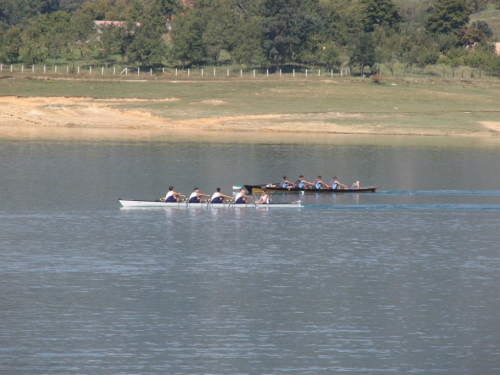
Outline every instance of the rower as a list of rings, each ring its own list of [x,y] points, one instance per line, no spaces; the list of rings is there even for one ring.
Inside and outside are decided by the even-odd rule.
[[[295,183],[295,187],[302,189],[308,189],[309,187],[314,185],[314,184],[305,180],[304,179],[303,175],[300,175],[298,179]]]
[[[220,187],[217,187],[216,192],[212,195],[211,199],[211,203],[224,203],[224,199],[228,199],[229,200],[233,198],[230,196],[225,195],[221,194],[221,190]]]
[[[292,182],[287,180],[285,175],[283,175],[283,177],[280,183],[279,182],[279,187],[284,189],[291,188],[295,187],[295,184]]]
[[[243,188],[241,188],[239,193],[235,196],[234,203],[237,204],[246,204],[248,199],[252,199],[250,198],[252,197],[245,195],[245,189]]]
[[[169,203],[170,202],[174,202],[174,203],[179,201],[179,197],[185,197],[185,195],[183,195],[174,191],[174,186],[169,186],[169,191],[166,196],[165,201],[165,202]]]
[[[260,204],[269,204],[269,197],[265,189],[262,189],[261,196],[257,202],[255,203]]]
[[[329,188],[329,186],[325,183],[322,181],[322,177],[323,176],[319,175],[318,176],[314,181],[314,188],[318,190],[325,188]]]
[[[188,202],[189,203],[201,203],[201,197],[204,196],[209,197],[210,195],[205,194],[201,194],[198,187],[195,187],[193,192],[190,196]]]
[[[331,182],[330,183],[330,187],[332,190],[347,189],[347,186],[343,184],[338,181],[336,176],[333,176],[333,178]]]

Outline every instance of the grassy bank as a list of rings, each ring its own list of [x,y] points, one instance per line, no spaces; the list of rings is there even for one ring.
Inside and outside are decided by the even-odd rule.
[[[102,99],[119,98],[124,100],[109,100],[108,107],[146,112],[167,119],[171,123],[189,122],[198,123],[203,129],[203,121],[207,119],[219,119],[217,126],[211,125],[206,129],[215,130],[256,130],[347,133],[393,134],[477,134],[491,131],[484,127],[484,123],[500,123],[500,80],[452,81],[409,80],[388,81],[377,85],[370,79],[343,78],[303,79],[220,79],[164,81],[150,80],[123,81],[113,80],[62,80],[30,79],[15,77],[0,80],[0,95],[89,97]],[[172,100],[159,101],[167,98]]]

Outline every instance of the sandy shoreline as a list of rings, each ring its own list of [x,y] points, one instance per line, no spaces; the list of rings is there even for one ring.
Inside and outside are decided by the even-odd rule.
[[[437,129],[419,129],[391,128],[372,126],[364,119],[358,124],[348,126],[335,124],[335,118],[355,120],[362,115],[354,113],[296,114],[270,114],[223,117],[189,118],[189,114],[183,119],[174,120],[153,115],[146,109],[140,109],[140,102],[170,102],[179,100],[175,98],[157,99],[113,99],[81,97],[31,97],[5,96],[0,98],[0,126],[17,128],[26,127],[47,127],[64,128],[142,130],[187,130],[237,132],[305,133],[322,134],[398,135],[415,135],[438,136],[444,135],[463,136],[493,136],[500,135],[500,122],[479,122],[481,131],[473,133],[457,133],[441,132]],[[121,104],[126,104],[133,101],[135,110],[117,108]],[[220,103],[209,103],[216,106]]]

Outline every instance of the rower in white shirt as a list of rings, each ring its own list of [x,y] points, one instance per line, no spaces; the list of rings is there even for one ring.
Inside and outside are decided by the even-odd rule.
[[[260,204],[269,204],[269,196],[267,194],[265,189],[262,189],[261,196],[257,202],[255,203]]]
[[[221,193],[221,189],[218,187],[217,186],[216,192],[212,195],[211,199],[211,203],[224,203],[224,202],[225,199],[229,200],[233,198],[230,196],[224,195]]]
[[[245,195],[245,189],[243,188],[241,188],[239,193],[236,196],[234,200],[234,203],[237,204],[246,204],[248,199],[252,199],[250,198],[252,197]]]
[[[174,186],[169,186],[169,190],[166,196],[165,201],[165,202],[169,203],[170,202],[177,202],[179,201],[179,197],[185,197],[185,195],[183,195],[174,191]]]
[[[204,196],[209,197],[210,195],[200,193],[198,187],[195,187],[193,193],[190,195],[188,203],[201,203],[201,197]]]

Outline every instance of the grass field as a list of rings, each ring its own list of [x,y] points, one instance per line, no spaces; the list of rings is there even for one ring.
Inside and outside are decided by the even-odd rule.
[[[57,80],[14,78],[0,79],[0,92],[2,96],[43,97],[80,97],[97,98],[108,108],[146,113],[165,119],[166,127],[170,124],[187,124],[206,130],[305,132],[389,134],[423,134],[427,135],[444,134],[469,135],[488,133],[496,136],[500,130],[500,80],[496,79],[471,82],[412,80],[374,84],[371,79],[337,78],[311,80],[299,79],[253,79],[169,81],[143,80],[139,81]],[[2,102],[0,97],[0,114],[2,110]]]

